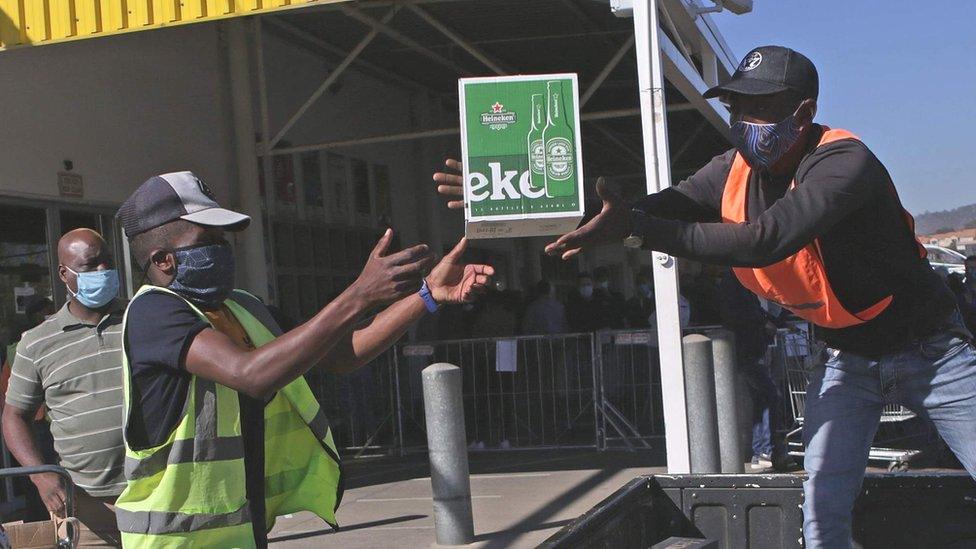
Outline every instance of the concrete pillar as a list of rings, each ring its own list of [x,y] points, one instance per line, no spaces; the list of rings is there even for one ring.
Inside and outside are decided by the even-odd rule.
[[[683,337],[684,378],[686,394],[688,425],[688,436],[690,451],[690,473],[719,473],[721,468],[716,410],[712,347],[709,338],[698,333]]]
[[[445,363],[438,363],[425,368],[422,373],[425,412],[432,487],[435,531],[436,542],[441,545],[461,545],[471,543],[474,535],[467,450],[462,399],[462,379],[460,367]]]
[[[730,330],[720,329],[711,332],[715,387],[718,430],[722,473],[744,473],[744,457],[740,446],[738,412],[737,386],[737,375],[734,334]]]
[[[237,201],[240,211],[250,216],[252,220],[250,226],[239,235],[238,245],[235,250],[238,269],[238,285],[264,299],[269,297],[269,287],[267,261],[265,253],[262,202],[259,185],[253,114],[252,88],[246,18],[233,18],[224,22],[227,38],[227,55],[230,95],[233,119],[238,194]]]

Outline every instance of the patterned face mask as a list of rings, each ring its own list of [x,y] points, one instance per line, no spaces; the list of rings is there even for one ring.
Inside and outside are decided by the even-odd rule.
[[[230,244],[221,244],[191,246],[173,250],[177,264],[177,273],[169,289],[192,301],[209,306],[219,306],[234,288],[235,260]]]
[[[734,146],[753,169],[760,169],[767,170],[779,160],[798,140],[800,133],[800,129],[796,122],[796,113],[777,123],[771,124],[760,124],[741,121],[734,122],[730,128],[730,137]]]

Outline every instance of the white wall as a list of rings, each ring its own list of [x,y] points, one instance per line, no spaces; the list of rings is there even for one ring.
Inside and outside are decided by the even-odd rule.
[[[214,24],[181,27],[0,53],[0,94],[4,110],[0,123],[0,195],[11,194],[58,197],[57,175],[65,158],[74,161],[74,171],[84,177],[85,200],[118,205],[144,180],[157,173],[185,169],[196,171],[223,201],[229,198],[234,169],[229,139],[231,122],[223,84],[223,56]]]

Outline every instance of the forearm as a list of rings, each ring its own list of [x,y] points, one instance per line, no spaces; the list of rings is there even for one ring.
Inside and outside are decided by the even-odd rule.
[[[766,227],[757,224],[695,223],[639,215],[635,225],[644,238],[645,247],[672,255],[706,263],[739,267],[763,267],[784,259],[804,246],[812,237],[796,234],[771,234]]]
[[[632,208],[658,218],[684,221],[689,222],[710,222],[719,220],[719,215],[717,211],[704,207],[673,187],[671,187],[659,192],[652,194],[640,199],[633,204]]]
[[[238,369],[243,389],[253,396],[266,396],[282,388],[316,364],[322,362],[343,340],[348,340],[353,329],[366,308],[366,303],[352,287],[342,294],[307,322],[265,345],[245,354],[245,363]]]
[[[4,439],[8,449],[15,459],[24,467],[44,465],[43,457],[37,445],[32,423],[34,413],[22,410],[9,404],[4,406],[2,417],[2,430]]]
[[[351,372],[367,364],[395,343],[412,325],[426,314],[426,307],[419,295],[414,294],[402,299],[376,315],[369,324],[352,332],[332,349],[322,363],[329,371],[338,373]]]

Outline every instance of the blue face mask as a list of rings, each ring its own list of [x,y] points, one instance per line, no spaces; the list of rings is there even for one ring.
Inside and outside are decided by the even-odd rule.
[[[734,146],[752,168],[767,170],[779,160],[798,140],[800,133],[800,129],[796,122],[795,113],[775,124],[760,124],[738,121],[732,124],[730,128],[730,137]]]
[[[67,291],[82,305],[90,309],[99,309],[107,305],[117,296],[120,284],[118,273],[115,269],[100,270],[84,272],[77,272],[65,266],[66,269],[76,275],[77,292],[73,292],[66,284]]]
[[[234,288],[235,260],[231,247],[227,244],[213,244],[180,248],[173,251],[177,264],[177,273],[169,289],[192,301],[209,306],[219,306]]]

